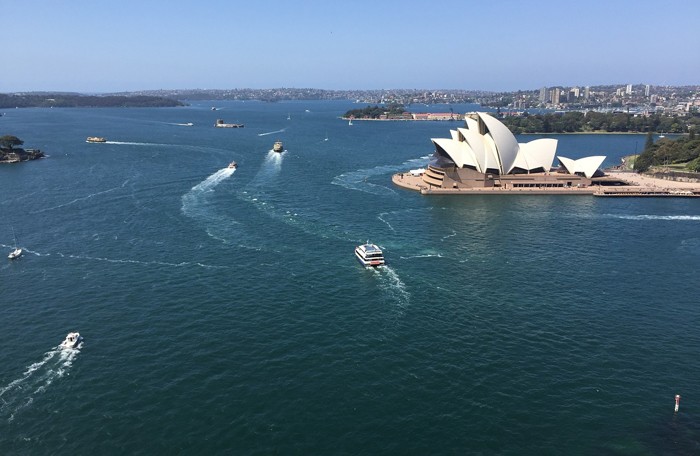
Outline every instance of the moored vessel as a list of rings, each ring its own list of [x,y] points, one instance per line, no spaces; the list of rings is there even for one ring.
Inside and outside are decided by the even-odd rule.
[[[382,250],[375,244],[367,243],[360,245],[355,248],[355,254],[359,262],[366,267],[376,267],[385,265],[385,261]]]

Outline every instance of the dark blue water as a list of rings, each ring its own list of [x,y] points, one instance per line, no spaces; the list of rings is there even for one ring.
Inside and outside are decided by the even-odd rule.
[[[9,454],[567,454],[698,454],[700,450],[700,373],[697,278],[700,261],[700,203],[682,199],[601,199],[588,196],[423,196],[391,186],[390,174],[425,165],[432,149],[429,137],[449,137],[450,122],[357,122],[352,126],[337,118],[355,104],[337,102],[218,102],[218,112],[205,102],[174,109],[11,109],[0,120],[0,134],[13,134],[50,155],[49,159],[0,167],[0,246],[6,254],[14,244],[12,226],[26,255],[18,261],[0,261],[3,347],[0,351],[0,454]],[[643,135],[559,136],[559,154],[572,158],[603,154],[610,166],[644,142]],[[389,267],[381,271],[363,270],[353,257],[354,246],[369,239],[383,247]],[[87,337],[81,351],[62,353],[54,348],[73,329]],[[246,124],[244,129],[214,129],[215,119]],[[283,140],[286,151],[280,155],[269,152],[275,139]],[[85,144],[86,136],[105,136],[107,144]],[[673,414],[674,394],[682,394],[680,413]],[[240,166],[234,171],[224,169],[234,159]]]

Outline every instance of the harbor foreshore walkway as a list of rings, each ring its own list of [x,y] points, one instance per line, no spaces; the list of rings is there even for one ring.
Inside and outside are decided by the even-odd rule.
[[[427,195],[460,194],[466,195],[487,194],[516,194],[539,195],[585,195],[608,196],[700,196],[700,183],[680,182],[656,178],[631,172],[612,171],[607,173],[607,176],[626,183],[628,185],[618,186],[606,186],[594,185],[586,187],[548,187],[510,188],[498,187],[476,188],[443,188],[432,186],[422,180],[422,176],[413,174],[409,172],[393,174],[392,181],[395,185]]]

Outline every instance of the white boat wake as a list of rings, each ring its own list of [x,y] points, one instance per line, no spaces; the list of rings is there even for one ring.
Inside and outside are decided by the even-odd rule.
[[[23,374],[0,389],[0,418],[7,418],[7,422],[12,422],[18,413],[32,404],[37,396],[42,395],[54,381],[68,375],[73,362],[80,352],[80,348],[74,349],[63,349],[56,347],[45,353],[43,359],[28,366]]]
[[[624,215],[610,214],[611,217],[627,220],[653,220],[676,221],[700,221],[700,215]]]
[[[408,170],[409,168],[420,167],[424,167],[428,164],[429,157],[420,157],[422,158],[409,160],[399,165],[389,165],[379,166],[369,169],[362,169],[342,174],[333,178],[332,184],[341,186],[352,190],[356,190],[380,196],[392,196],[398,194],[395,190],[387,186],[372,183],[368,181],[372,177],[386,175]]]
[[[258,134],[258,136],[265,136],[277,133],[282,133],[286,131],[286,128],[285,128],[278,130],[269,132],[261,133]]]
[[[389,266],[385,265],[374,269],[380,281],[383,286],[383,290],[386,294],[387,298],[396,303],[399,308],[402,309],[406,308],[410,303],[411,294],[406,289],[406,287],[395,270]]]

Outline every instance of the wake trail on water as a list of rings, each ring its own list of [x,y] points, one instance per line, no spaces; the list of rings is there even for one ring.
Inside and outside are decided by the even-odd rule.
[[[56,347],[45,353],[41,360],[29,365],[21,376],[13,380],[0,389],[0,418],[12,422],[15,418],[17,413],[30,406],[39,395],[43,394],[54,381],[68,375],[73,362],[80,352],[82,342],[78,348],[72,349],[64,349]]]
[[[265,136],[277,133],[282,133],[286,131],[286,128],[285,128],[278,130],[269,132],[261,133],[258,134],[258,136]]]
[[[241,193],[241,198],[251,204],[265,215],[275,220],[298,229],[305,233],[324,238],[331,238],[343,240],[350,240],[354,238],[343,231],[344,227],[338,224],[334,224],[320,218],[311,219],[300,214],[293,208],[278,207],[275,203],[275,196],[274,192],[279,191],[275,181],[282,168],[282,164],[287,151],[280,153],[270,150],[264,160],[258,172]]]
[[[652,220],[675,221],[700,221],[700,215],[628,215],[608,214],[608,216],[615,218],[627,220]]]
[[[158,261],[147,261],[128,259],[120,259],[82,255],[68,254],[60,252],[48,253],[43,253],[24,248],[24,252],[40,257],[47,257],[56,256],[62,258],[66,258],[80,260],[98,261],[116,264],[132,264],[146,266],[164,266],[178,268],[195,266],[207,269],[229,269],[229,266],[211,265],[198,262],[183,262],[177,263]]]
[[[382,289],[388,299],[396,303],[398,308],[404,309],[410,305],[411,294],[406,289],[406,287],[396,271],[391,266],[384,265],[384,266],[376,268],[374,270],[382,287]]]
[[[153,146],[166,147],[170,147],[177,146],[172,144],[151,143],[137,142],[115,141],[106,141],[105,144],[120,145],[144,146]]]
[[[120,186],[115,187],[105,190],[98,192],[93,193],[86,196],[74,199],[66,203],[36,211],[31,212],[32,214],[36,214],[54,210],[62,208],[84,201],[88,200],[92,198],[116,191],[125,187],[129,181],[127,178]]]
[[[204,223],[207,235],[223,242],[228,242],[239,235],[239,229],[231,230],[239,225],[238,221],[233,220],[229,217],[218,214],[208,199],[208,196],[215,191],[216,187],[229,178],[235,173],[236,168],[223,168],[214,173],[198,184],[191,188],[191,190],[182,196],[182,201],[181,210],[184,215],[191,218]]]
[[[342,174],[333,178],[331,183],[351,190],[355,190],[364,192],[379,196],[394,196],[398,193],[393,189],[387,186],[370,183],[368,179],[375,177],[394,173],[407,170],[408,168],[426,166],[429,160],[429,156],[409,160],[397,165],[385,165],[367,169],[362,169]]]

